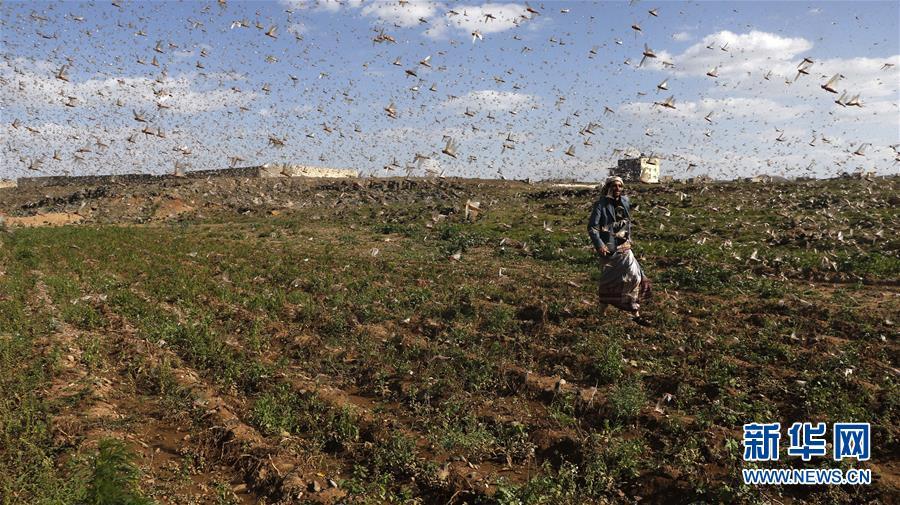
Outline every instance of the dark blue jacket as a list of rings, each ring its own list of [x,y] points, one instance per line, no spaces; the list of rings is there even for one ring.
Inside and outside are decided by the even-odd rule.
[[[615,252],[616,248],[615,238],[612,229],[615,219],[614,199],[604,196],[595,202],[588,223],[588,233],[595,249],[604,244],[611,252]],[[628,221],[627,228],[627,236],[630,240],[631,234],[630,203],[627,196],[623,195],[620,198]]]

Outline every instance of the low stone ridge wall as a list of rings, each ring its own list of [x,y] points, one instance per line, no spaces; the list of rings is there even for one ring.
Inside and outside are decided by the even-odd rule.
[[[272,165],[191,171],[186,172],[183,177],[193,179],[212,177],[299,177],[322,178],[359,178],[358,171],[351,169],[339,169],[298,165]],[[170,174],[163,175],[141,174],[126,174],[122,175],[66,176],[52,176],[19,178],[10,186],[18,185],[19,188],[37,188],[50,186],[79,185],[94,185],[116,183],[122,184],[149,182],[176,177]]]
[[[72,176],[51,176],[18,178],[13,185],[25,189],[51,186],[80,185],[95,185],[115,183],[121,184],[151,182],[176,177],[170,174],[161,175],[147,174],[124,174],[118,175]],[[187,178],[226,177],[260,177],[260,167],[241,167],[239,168],[217,169],[187,172],[183,177]]]
[[[358,170],[348,169],[343,169],[302,165],[294,165],[288,164],[274,163],[261,166],[258,174],[262,177],[298,177],[321,178],[359,178]]]
[[[160,179],[167,176],[162,176],[147,174],[126,174],[122,175],[75,176],[59,176],[29,177],[16,179],[18,187],[23,189],[36,188],[51,186],[60,186],[76,184],[83,185],[118,183],[124,184],[129,183],[147,182]]]
[[[185,177],[190,178],[223,177],[259,177],[262,167],[256,166],[250,167],[242,167],[218,169],[191,171],[185,173]]]

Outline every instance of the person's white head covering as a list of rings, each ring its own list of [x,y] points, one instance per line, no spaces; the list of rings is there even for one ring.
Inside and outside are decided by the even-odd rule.
[[[605,182],[603,188],[602,186],[601,192],[603,196],[612,197],[611,191],[611,187],[613,183],[618,182],[624,186],[624,182],[622,178],[618,176],[609,176]]]

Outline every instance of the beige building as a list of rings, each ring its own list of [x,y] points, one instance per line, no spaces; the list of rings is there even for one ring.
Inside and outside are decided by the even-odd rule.
[[[641,156],[635,158],[619,159],[618,166],[610,170],[611,175],[622,177],[624,180],[629,181],[648,183],[659,183],[660,171],[660,160],[656,157]]]
[[[269,163],[262,166],[259,171],[259,177],[300,177],[323,178],[356,178],[359,176],[357,170],[347,169],[342,169],[276,163]]]

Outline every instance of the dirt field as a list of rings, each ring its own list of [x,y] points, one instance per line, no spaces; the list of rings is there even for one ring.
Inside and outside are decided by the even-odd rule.
[[[618,311],[599,317],[594,286],[599,271],[584,228],[596,190],[516,182],[400,179],[345,181],[220,179],[163,181],[145,185],[0,189],[0,475],[2,503],[85,503],[115,487],[124,503],[479,503],[502,504],[639,503],[890,503],[900,495],[900,372],[897,327],[900,311],[899,178],[792,183],[626,186],[633,201],[635,253],[654,283],[654,299],[643,308],[648,324],[640,326]],[[869,462],[842,461],[842,468],[871,468],[875,482],[864,486],[745,486],[741,480],[743,423],[752,422],[872,422],[872,458]],[[782,436],[782,460],[760,468],[831,468],[831,456],[806,462],[785,455],[787,435]],[[464,218],[466,200],[481,202],[477,220]]]

